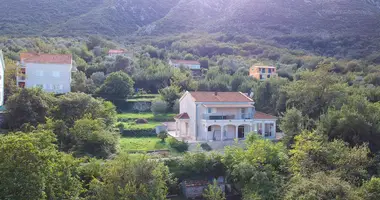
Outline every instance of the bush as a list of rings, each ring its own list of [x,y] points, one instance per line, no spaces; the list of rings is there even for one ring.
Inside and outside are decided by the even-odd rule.
[[[148,122],[148,120],[144,119],[138,119],[134,122],[137,124],[147,124]]]
[[[162,140],[161,141],[161,142],[165,142],[165,140],[168,136],[168,133],[165,131],[160,131],[162,132],[158,133],[157,137]]]
[[[182,141],[178,141],[178,140],[172,137],[168,139],[168,143],[170,148],[174,149],[179,152],[185,152],[187,151],[189,146],[187,142]]]
[[[210,144],[204,143],[203,143],[200,145],[203,150],[207,151],[211,151],[213,149],[208,145]]]
[[[176,100],[174,105],[173,106],[172,111],[173,109],[173,113],[179,113],[180,111],[180,107],[179,100]]]
[[[164,101],[157,100],[159,101],[155,101],[152,103],[151,110],[154,114],[155,115],[159,114],[163,114],[167,112],[168,106],[168,104]]]
[[[149,102],[135,102],[133,105],[133,111],[140,113],[141,112],[146,112],[150,111],[151,107]]]

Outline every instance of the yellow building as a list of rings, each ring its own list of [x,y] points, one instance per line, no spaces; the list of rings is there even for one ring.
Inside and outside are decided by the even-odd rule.
[[[276,72],[276,67],[272,66],[252,66],[250,69],[249,74],[250,76],[255,78],[259,80],[264,80],[270,78],[274,78],[278,77],[277,70]]]

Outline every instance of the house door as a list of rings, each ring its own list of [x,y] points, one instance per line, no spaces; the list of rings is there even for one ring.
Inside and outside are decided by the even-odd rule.
[[[239,126],[238,129],[238,138],[244,138],[245,136],[245,131],[244,126]]]

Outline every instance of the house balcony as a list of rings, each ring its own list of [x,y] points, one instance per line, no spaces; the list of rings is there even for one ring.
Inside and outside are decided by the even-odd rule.
[[[203,116],[202,120],[205,122],[209,123],[218,122],[222,123],[225,122],[225,123],[232,122],[239,122],[237,123],[244,122],[252,122],[253,120],[254,115],[253,113],[241,114],[238,115],[229,113],[213,113],[211,114],[203,114]]]

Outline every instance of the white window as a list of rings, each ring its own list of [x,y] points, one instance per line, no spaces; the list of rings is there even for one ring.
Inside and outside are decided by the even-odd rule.
[[[53,71],[52,73],[53,77],[60,77],[60,72],[58,71]]]
[[[36,75],[41,77],[44,76],[44,72],[41,70],[37,70],[36,73]]]
[[[56,84],[51,86],[54,87],[52,89],[56,91],[58,90],[62,90],[63,89],[63,85],[61,84]]]

